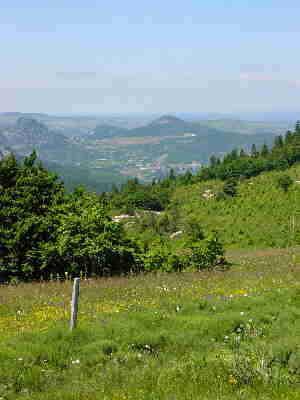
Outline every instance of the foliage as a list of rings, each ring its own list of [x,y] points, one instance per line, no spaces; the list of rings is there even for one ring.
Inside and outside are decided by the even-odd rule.
[[[237,192],[237,180],[233,178],[232,178],[225,182],[225,183],[223,186],[223,192],[227,195],[231,197],[232,197],[236,196]]]
[[[217,230],[221,241],[226,249],[233,248],[256,248],[289,247],[298,245],[300,236],[300,186],[298,182],[300,174],[300,165],[296,164],[285,172],[294,182],[286,193],[278,185],[278,180],[282,175],[281,171],[272,171],[263,173],[254,178],[242,180],[238,186],[238,196],[232,197],[224,196],[222,190],[224,183],[219,180],[204,181],[193,185],[182,187],[178,186],[173,193],[169,207],[170,210],[176,204],[178,215],[177,226],[182,227],[187,220],[198,220],[201,224],[203,230],[206,234],[213,230]],[[207,199],[204,195],[209,189],[212,197]]]
[[[213,179],[219,179],[226,180],[233,178],[243,177],[248,178],[256,176],[265,171],[287,169],[295,163],[300,161],[300,143],[299,124],[296,124],[294,132],[289,131],[288,130],[284,138],[280,135],[276,137],[272,148],[269,148],[266,143],[264,143],[260,152],[256,150],[256,146],[253,144],[249,155],[242,149],[239,154],[238,149],[234,149],[229,153],[224,156],[223,161],[214,157],[209,167],[200,169],[198,176],[198,179],[202,181]]]
[[[142,255],[142,262],[146,271],[152,272],[156,271],[177,272],[184,270],[199,270],[212,268],[220,262],[223,262],[224,251],[223,247],[219,241],[216,234],[212,234],[204,240],[201,232],[201,240],[192,240],[192,237],[187,235],[181,240],[177,240],[169,241],[164,238],[154,240]]]
[[[150,252],[148,247],[156,233],[162,236],[170,235],[177,226],[178,213],[174,207],[153,220],[153,210],[140,223],[141,230],[151,228],[151,233],[146,240],[133,235],[130,239],[122,224],[114,222],[109,215],[109,210],[118,205],[135,216],[135,207],[155,210],[156,216],[168,201],[171,188],[168,183],[164,188],[154,184],[149,187],[139,183],[137,179],[129,180],[120,191],[116,188],[112,194],[99,196],[86,192],[83,187],[79,187],[71,193],[66,194],[63,186],[55,174],[48,172],[38,161],[35,151],[21,163],[16,160],[12,154],[0,161],[0,183],[2,190],[0,194],[0,270],[12,279],[38,279],[42,276],[47,279],[56,274],[79,275],[82,271],[89,275],[109,275],[127,273],[131,271],[153,270],[153,261],[148,261],[152,256],[156,261],[157,254],[161,253],[162,261],[155,264],[155,270],[181,270],[192,265],[198,268],[194,261],[182,259],[179,249],[169,247],[168,243],[158,246]],[[196,241],[204,238],[202,231],[191,222],[186,230],[188,237]],[[176,176],[171,171],[169,179],[173,186]],[[214,265],[216,259],[212,258],[210,266]],[[201,269],[204,262],[198,261]]]
[[[69,195],[65,195],[63,186],[58,180],[56,175],[45,170],[41,164],[37,162],[36,153],[24,159],[23,164],[17,162],[11,154],[0,163],[0,184],[3,189],[0,195],[0,237],[1,241],[0,268],[11,276],[15,276],[24,279],[37,279],[42,275],[47,278],[54,273],[64,273],[79,274],[80,270],[85,270],[89,274],[104,274],[125,273],[135,268],[135,246],[126,238],[121,226],[112,222],[103,205],[95,195],[86,193],[82,188]]]
[[[285,174],[280,176],[277,181],[278,186],[285,192],[287,192],[290,187],[293,183],[293,182],[292,178],[288,175]]]
[[[156,211],[160,211],[164,209],[167,204],[169,200],[169,191],[168,187],[163,188],[156,184],[150,185],[143,184],[139,182],[137,178],[126,181],[127,183],[121,186],[120,191],[111,193],[110,201],[113,208],[117,208],[126,213],[128,209],[133,210],[138,209],[142,209]]]

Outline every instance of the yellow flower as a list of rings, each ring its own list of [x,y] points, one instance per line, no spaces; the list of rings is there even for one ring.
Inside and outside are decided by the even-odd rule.
[[[228,379],[228,382],[231,384],[237,384],[237,380],[234,376],[230,375]]]

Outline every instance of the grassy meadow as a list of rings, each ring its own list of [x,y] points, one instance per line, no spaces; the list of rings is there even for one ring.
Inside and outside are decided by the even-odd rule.
[[[71,334],[68,327],[71,289],[71,281],[41,282],[0,287],[0,400],[41,399],[136,400],[232,399],[300,399],[300,248],[251,251],[232,251],[226,255],[232,266],[226,270],[133,276],[129,277],[81,280],[78,328]]]

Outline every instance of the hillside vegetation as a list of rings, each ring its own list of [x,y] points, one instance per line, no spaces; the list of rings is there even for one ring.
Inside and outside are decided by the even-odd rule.
[[[11,285],[1,286],[0,327],[0,397],[6,400],[30,399],[35,400],[98,400],[242,399],[283,400],[299,399],[300,364],[299,329],[300,279],[299,224],[300,124],[283,139],[277,138],[273,148],[263,147],[259,152],[254,148],[250,154],[236,150],[222,159],[212,158],[210,166],[193,175],[189,173],[178,177],[172,170],[166,179],[146,185],[134,179],[108,193],[97,196],[79,188],[66,195],[62,182],[39,163],[35,152],[21,163],[11,154],[0,161],[0,268],[11,280]],[[68,329],[71,280],[73,275],[81,276],[81,286],[78,328],[71,333]],[[26,280],[35,279],[35,283],[20,283],[21,279]]]
[[[198,221],[205,231],[214,229],[219,232],[221,241],[225,244],[226,248],[246,248],[287,247],[299,242],[300,236],[300,166],[296,165],[283,174],[292,178],[292,185],[286,193],[277,182],[284,172],[278,171],[264,173],[256,177],[238,183],[236,196],[219,199],[218,195],[222,190],[224,183],[216,180],[201,183],[188,187],[177,188],[173,195],[171,205],[177,206],[180,216],[178,223],[180,227],[180,218]]]

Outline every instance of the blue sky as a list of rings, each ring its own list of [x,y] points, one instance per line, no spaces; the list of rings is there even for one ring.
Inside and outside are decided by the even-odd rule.
[[[28,0],[2,0],[0,8],[0,32],[1,38],[0,67],[0,111],[47,112],[53,113],[164,112],[227,112],[299,109],[300,81],[300,55],[298,49],[300,26],[299,22],[300,2],[295,0],[252,0],[170,1],[116,0],[109,1],[87,0],[46,0],[42,1]]]

